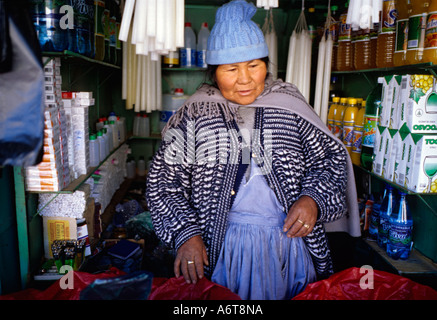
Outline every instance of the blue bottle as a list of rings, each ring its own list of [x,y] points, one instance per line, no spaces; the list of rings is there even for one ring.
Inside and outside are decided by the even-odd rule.
[[[400,192],[400,199],[396,203],[392,213],[390,217],[390,227],[387,245],[387,253],[391,258],[396,259],[408,259],[411,250],[412,244],[412,237],[413,223],[411,213],[408,206],[405,193]]]
[[[384,250],[386,250],[386,246],[390,227],[390,223],[389,219],[393,209],[394,200],[393,187],[387,184],[384,197],[380,209],[380,213],[378,229],[378,236],[377,241],[379,246]]]
[[[373,203],[372,211],[370,216],[369,231],[369,237],[373,240],[377,240],[378,234],[378,230],[380,213],[381,203],[377,202]]]

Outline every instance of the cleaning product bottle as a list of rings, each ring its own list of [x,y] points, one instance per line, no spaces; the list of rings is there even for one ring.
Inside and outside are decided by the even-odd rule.
[[[203,22],[200,30],[198,34],[197,47],[197,54],[196,63],[197,67],[203,68],[207,68],[206,59],[207,42],[210,34],[210,32],[208,28],[208,24],[207,22]]]
[[[185,22],[184,33],[184,47],[180,49],[180,63],[181,67],[195,67],[196,65],[196,37],[190,22]]]

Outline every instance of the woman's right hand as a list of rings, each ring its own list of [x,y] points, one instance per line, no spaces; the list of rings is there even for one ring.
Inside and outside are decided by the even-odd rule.
[[[174,272],[176,277],[178,277],[182,274],[187,283],[196,283],[198,279],[202,279],[204,275],[204,264],[208,266],[208,259],[206,249],[201,236],[194,236],[188,240],[178,249],[174,264]]]

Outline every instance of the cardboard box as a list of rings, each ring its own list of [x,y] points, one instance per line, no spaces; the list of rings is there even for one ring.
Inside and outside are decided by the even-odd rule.
[[[410,133],[399,130],[398,134],[399,134],[401,139],[401,143],[397,150],[394,173],[394,182],[399,185],[403,187],[407,188],[405,181],[407,164],[407,160],[410,155],[412,146],[412,142],[411,141],[412,137]]]
[[[374,159],[372,165],[372,172],[376,174],[377,175],[382,176],[383,165],[384,155],[385,147],[384,149],[386,137],[384,136],[388,133],[388,128],[386,127],[381,126],[377,126],[377,128],[375,136],[374,155]]]
[[[51,250],[51,245],[54,240],[66,240],[70,239],[73,240],[77,240],[77,224],[75,218],[63,217],[47,217],[43,216],[44,247],[45,257],[48,259],[53,258]]]

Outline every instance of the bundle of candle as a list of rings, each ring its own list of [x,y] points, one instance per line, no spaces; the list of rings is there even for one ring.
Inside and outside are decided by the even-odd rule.
[[[333,41],[331,32],[324,32],[329,29],[333,22],[333,19],[331,15],[330,7],[328,5],[328,12],[323,34],[319,46],[317,70],[316,86],[315,91],[314,105],[314,109],[325,124],[327,121],[330,83],[332,59]]]
[[[262,29],[264,34],[265,38],[269,51],[269,69],[268,71],[272,74],[274,79],[278,78],[277,77],[278,53],[277,46],[277,38],[274,26],[273,15],[273,11],[269,10],[266,14],[265,22]]]
[[[286,75],[286,81],[295,84],[301,92],[308,102],[309,101],[311,70],[311,56],[312,42],[304,14],[304,6],[302,10],[295,27],[290,38],[288,57]]]
[[[373,23],[380,23],[380,13],[382,10],[382,0],[350,0],[348,10],[346,22],[347,24],[351,25],[353,30],[364,29],[372,28]]]
[[[269,8],[274,8],[279,6],[279,0],[257,0],[256,5],[261,8],[262,7],[267,10],[271,9]]]

